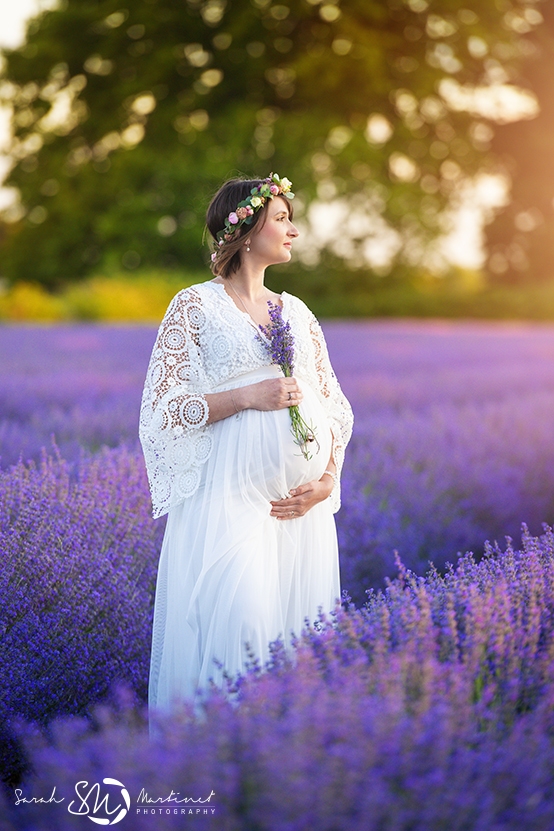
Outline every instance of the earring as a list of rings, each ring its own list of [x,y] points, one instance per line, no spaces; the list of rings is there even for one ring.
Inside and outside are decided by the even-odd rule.
[[[249,252],[250,252],[250,248],[249,241],[248,239],[246,246],[246,251]]]

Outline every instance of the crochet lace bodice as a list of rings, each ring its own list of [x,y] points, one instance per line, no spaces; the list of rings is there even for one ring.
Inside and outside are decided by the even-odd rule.
[[[159,328],[148,369],[142,398],[139,433],[143,449],[151,492],[154,517],[162,516],[175,505],[195,493],[200,484],[202,467],[211,454],[214,440],[212,424],[208,424],[209,409],[206,394],[233,387],[233,381],[248,372],[269,365],[270,361],[264,345],[257,336],[256,326],[248,314],[238,308],[222,284],[209,281],[182,290],[172,300]],[[323,333],[317,319],[300,299],[282,292],[283,319],[290,321],[295,350],[294,375],[310,384],[323,404],[333,436],[333,455],[339,477],[346,445],[351,435],[353,420],[351,407],[342,392],[331,366]],[[340,507],[340,487],[337,483],[331,495],[334,512]]]

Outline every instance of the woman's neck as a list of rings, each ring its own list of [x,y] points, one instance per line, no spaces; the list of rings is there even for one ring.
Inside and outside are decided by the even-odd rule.
[[[268,291],[264,284],[265,268],[257,268],[254,263],[242,263],[240,269],[227,277],[223,282],[228,283],[244,298],[252,302],[256,302],[263,298],[267,295]]]

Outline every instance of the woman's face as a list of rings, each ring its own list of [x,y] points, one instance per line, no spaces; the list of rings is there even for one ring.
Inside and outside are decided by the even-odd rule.
[[[250,252],[242,256],[261,260],[266,265],[288,262],[291,258],[292,240],[297,237],[299,232],[290,219],[286,197],[277,196],[269,201],[265,221],[258,231],[248,237]]]

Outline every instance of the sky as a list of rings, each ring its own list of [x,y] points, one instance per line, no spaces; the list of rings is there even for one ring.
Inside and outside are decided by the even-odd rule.
[[[24,39],[26,21],[43,10],[57,6],[57,0],[0,0],[0,47],[14,48],[20,45]]]
[[[26,21],[43,9],[55,4],[53,0],[0,0],[0,48],[14,48],[21,44],[24,38]],[[9,160],[1,154],[5,148],[9,133],[9,111],[0,107],[0,183],[9,169]],[[0,209],[12,201],[13,195],[8,189],[0,187]]]
[[[25,21],[46,6],[41,0],[0,0],[0,47],[6,47],[13,48],[19,45],[23,41]]]
[[[482,265],[484,258],[482,244],[484,223],[496,206],[501,205],[506,198],[506,188],[499,179],[490,176],[482,178],[472,186],[467,188],[465,198],[451,215],[451,231],[444,236],[441,245],[442,253],[447,260],[463,267],[478,268]],[[15,48],[24,40],[26,21],[42,10],[56,5],[56,0],[0,0],[0,47]],[[9,113],[0,107],[0,184],[9,169],[9,159],[1,153],[5,149],[9,133]],[[0,187],[0,210],[13,200],[13,192],[9,189]]]

